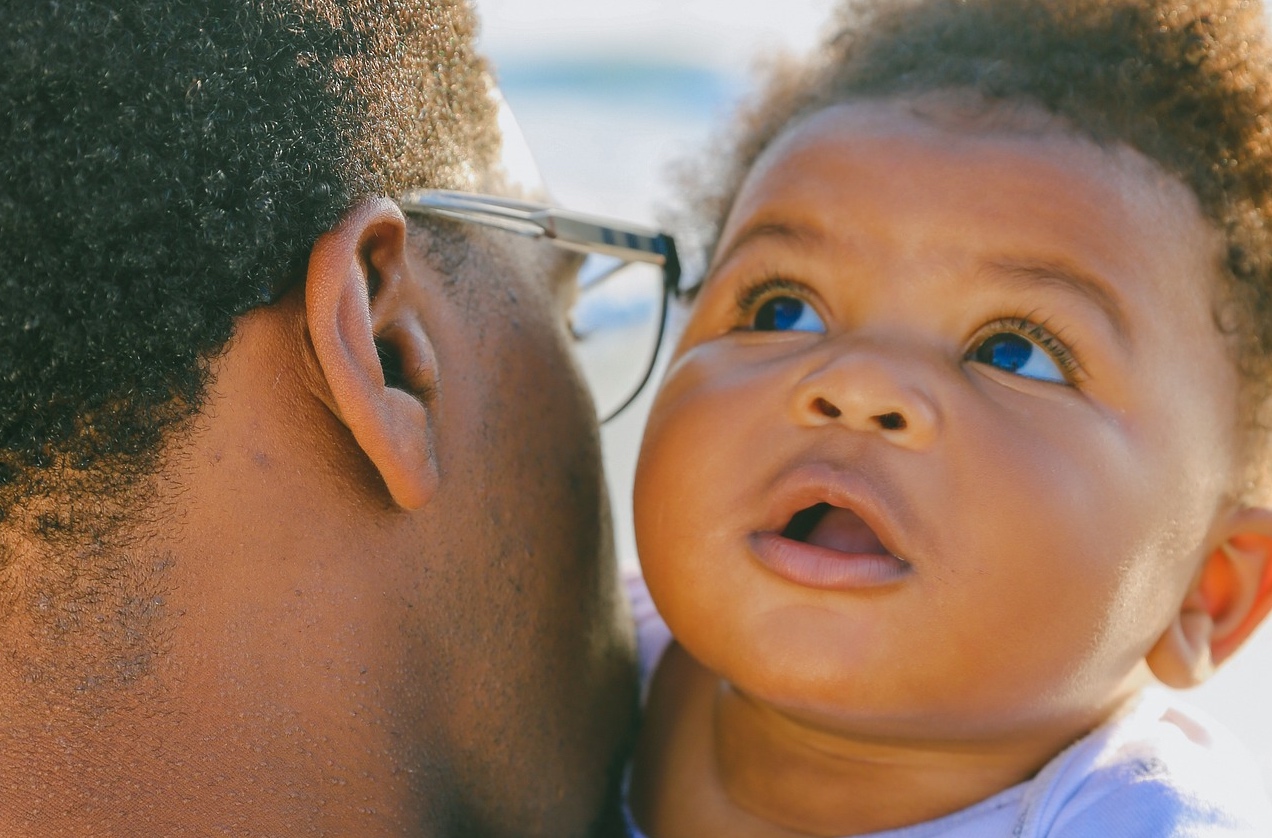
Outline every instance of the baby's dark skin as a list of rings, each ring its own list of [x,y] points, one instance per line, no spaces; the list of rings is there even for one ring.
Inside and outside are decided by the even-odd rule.
[[[835,104],[792,126],[760,157],[740,189],[649,420],[635,486],[637,540],[650,591],[677,640],[656,672],[633,776],[632,809],[649,835],[853,835],[920,823],[964,808],[1028,778],[1070,743],[1104,722],[1154,678],[1175,686],[1198,683],[1245,640],[1267,610],[1272,511],[1251,500],[1240,377],[1231,344],[1214,322],[1224,243],[1187,186],[1128,145],[1098,144],[1031,104],[991,105],[946,93]]]

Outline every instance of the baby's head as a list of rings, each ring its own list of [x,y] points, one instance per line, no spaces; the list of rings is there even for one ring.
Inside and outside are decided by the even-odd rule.
[[[1265,429],[1254,417],[1267,401],[1272,339],[1272,84],[1266,59],[1260,7],[1251,3],[1180,4],[1099,0],[886,0],[852,7],[819,61],[780,79],[751,118],[712,202],[720,211],[711,264],[650,417],[636,479],[636,537],[650,590],[680,643],[700,662],[755,699],[825,724],[883,737],[1063,737],[1099,721],[1154,673],[1172,685],[1196,682],[1246,638],[1272,603],[1265,572],[1272,549]]]

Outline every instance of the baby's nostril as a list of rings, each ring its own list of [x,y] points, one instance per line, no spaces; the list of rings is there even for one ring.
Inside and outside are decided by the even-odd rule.
[[[824,415],[830,418],[837,418],[841,416],[841,410],[823,398],[818,397],[814,403],[814,408]]]
[[[894,412],[878,415],[873,418],[883,430],[897,431],[903,430],[907,427],[907,423],[905,419],[900,413]]]

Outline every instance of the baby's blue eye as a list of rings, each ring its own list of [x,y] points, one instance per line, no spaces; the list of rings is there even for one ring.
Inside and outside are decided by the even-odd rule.
[[[800,299],[789,296],[777,296],[769,299],[757,309],[754,317],[753,328],[758,331],[789,331],[824,332],[826,327],[811,305]]]
[[[968,354],[969,360],[991,366],[1024,377],[1048,382],[1065,383],[1067,379],[1052,356],[1043,348],[1025,336],[1014,332],[999,332],[989,336]]]

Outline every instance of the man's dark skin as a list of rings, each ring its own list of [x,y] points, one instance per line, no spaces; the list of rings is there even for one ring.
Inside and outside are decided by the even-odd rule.
[[[126,576],[81,604],[73,631],[52,632],[36,610],[13,609],[0,624],[0,832],[7,836],[118,835],[576,836],[621,834],[614,793],[634,706],[632,642],[616,579],[593,405],[571,361],[565,313],[574,278],[553,254],[499,232],[450,232],[467,238],[462,261],[435,258],[433,236],[385,195],[365,195],[312,244],[305,276],[278,300],[238,316],[231,341],[211,360],[207,397],[193,418],[168,435],[137,509],[97,547],[125,556]],[[92,545],[48,541],[23,526],[49,500],[33,497],[0,527],[10,591],[37,586],[36,569],[50,553],[93,555]],[[473,171],[474,187],[497,188],[498,171]]]

